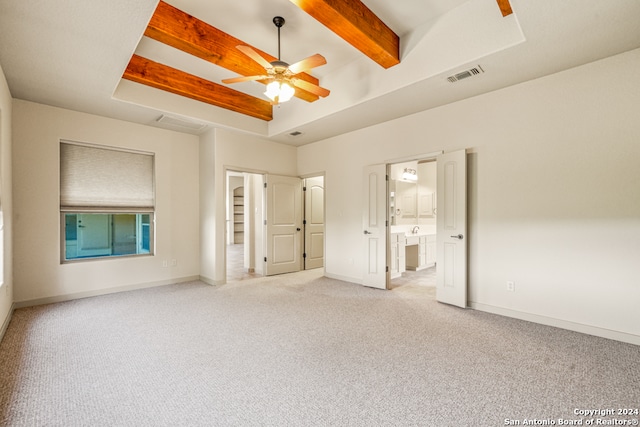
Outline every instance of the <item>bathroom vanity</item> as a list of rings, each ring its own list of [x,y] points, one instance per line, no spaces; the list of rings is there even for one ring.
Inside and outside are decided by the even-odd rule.
[[[410,270],[418,271],[434,266],[436,262],[436,237],[435,230],[429,230],[423,233],[399,232],[392,232],[390,235],[390,247],[391,253],[390,268],[391,278],[401,277],[403,271]]]
[[[406,269],[417,271],[431,267],[435,264],[436,260],[435,256],[436,248],[436,234],[416,234],[406,236],[405,249]]]

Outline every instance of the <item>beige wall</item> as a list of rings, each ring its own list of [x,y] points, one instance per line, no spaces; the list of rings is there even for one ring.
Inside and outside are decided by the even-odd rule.
[[[12,234],[13,229],[12,222],[12,175],[11,152],[11,136],[12,100],[2,68],[0,66],[0,193],[3,215],[3,239],[2,243],[3,264],[2,287],[0,287],[0,337],[8,324],[13,298],[13,266]]]
[[[125,289],[197,278],[199,274],[199,212],[198,137],[19,100],[13,100],[13,174],[15,229],[16,235],[14,265],[15,289],[14,300],[19,303],[55,300],[59,296],[71,297],[98,294]],[[89,261],[62,265],[60,259],[59,178],[59,143],[60,139],[155,152],[156,198],[156,256],[135,257]],[[163,267],[163,260],[168,260],[168,267]],[[170,266],[174,258],[178,265]]]
[[[326,274],[359,283],[363,273],[362,227],[362,167],[423,153],[469,148],[469,301],[476,308],[640,343],[640,262],[640,123],[638,113],[640,86],[620,76],[635,75],[640,65],[640,49],[571,70],[298,148],[299,175],[323,169],[326,173]],[[506,281],[515,281],[516,292],[506,292]]]

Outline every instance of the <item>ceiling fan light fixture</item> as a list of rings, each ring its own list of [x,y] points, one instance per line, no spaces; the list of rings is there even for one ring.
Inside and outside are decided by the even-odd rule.
[[[269,81],[264,95],[266,96],[276,105],[280,103],[289,101],[296,93],[295,87],[299,88],[302,93],[308,93],[317,97],[325,97],[329,95],[330,91],[304,79],[297,78],[296,75],[307,71],[313,68],[326,64],[326,60],[321,54],[316,54],[290,65],[280,59],[280,28],[284,25],[285,19],[279,16],[275,16],[273,21],[278,30],[278,59],[273,61],[269,62],[251,47],[243,45],[236,45],[238,49],[265,69],[266,74],[231,78],[222,80],[222,82],[228,84],[249,81],[259,81],[264,82]]]
[[[285,102],[289,101],[293,96],[295,92],[294,88],[286,82],[282,82],[275,80],[267,85],[266,90],[264,94],[274,102],[276,103]]]

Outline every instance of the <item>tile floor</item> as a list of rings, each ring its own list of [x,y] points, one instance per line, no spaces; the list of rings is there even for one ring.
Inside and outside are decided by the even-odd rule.
[[[244,244],[227,245],[227,281],[236,281],[259,277],[261,275],[254,273],[248,273],[244,267]],[[435,288],[436,284],[436,266],[419,271],[407,271],[403,273],[401,277],[391,280],[390,289],[396,289],[407,285],[425,287],[431,287]]]
[[[426,287],[436,287],[436,266],[419,271],[412,271],[408,270],[402,273],[402,276],[391,280],[390,287],[392,289],[407,285],[421,286]]]

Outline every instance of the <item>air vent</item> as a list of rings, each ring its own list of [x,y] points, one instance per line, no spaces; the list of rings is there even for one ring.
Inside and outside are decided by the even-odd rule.
[[[295,137],[299,136],[303,134],[301,131],[294,131],[288,134],[290,135],[288,136]]]
[[[203,123],[198,122],[176,117],[166,115],[162,115],[155,121],[158,123],[167,127],[175,130],[186,131],[200,131],[204,129],[207,125]]]
[[[452,83],[480,74],[484,72],[484,71],[479,65],[477,66],[467,70],[465,70],[454,75],[448,77],[447,80]]]

